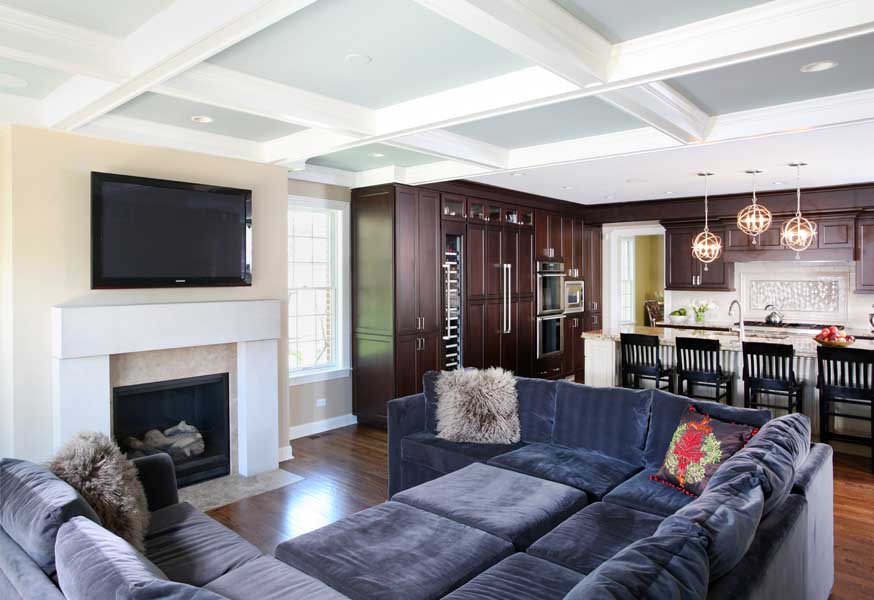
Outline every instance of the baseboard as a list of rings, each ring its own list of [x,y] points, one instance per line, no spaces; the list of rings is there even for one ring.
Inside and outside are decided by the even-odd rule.
[[[294,458],[291,445],[285,445],[287,446],[280,447],[278,455],[279,462],[283,462]]]
[[[336,417],[295,426],[289,428],[289,440],[292,440],[320,433],[334,429],[347,426],[352,425],[357,423],[357,417],[352,414],[347,414]]]

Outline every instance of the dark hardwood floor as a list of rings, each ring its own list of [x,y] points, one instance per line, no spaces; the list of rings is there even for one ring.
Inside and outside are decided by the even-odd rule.
[[[282,468],[304,477],[303,481],[213,510],[208,513],[271,555],[277,543],[327,524],[385,500],[387,487],[386,433],[382,430],[364,426],[351,426],[312,437],[295,440],[293,446],[295,458],[282,464]],[[846,455],[835,455],[835,538],[836,582],[832,596],[832,600],[857,600],[874,598],[874,477],[871,473],[868,459]]]

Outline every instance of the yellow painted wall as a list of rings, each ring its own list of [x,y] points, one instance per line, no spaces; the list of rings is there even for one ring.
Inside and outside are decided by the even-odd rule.
[[[664,237],[660,235],[635,236],[635,324],[640,325],[645,325],[645,312],[643,304],[645,300],[654,299],[657,294],[664,296]]]

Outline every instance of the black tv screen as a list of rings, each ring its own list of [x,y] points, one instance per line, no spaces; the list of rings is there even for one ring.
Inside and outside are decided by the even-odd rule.
[[[123,288],[215,286],[251,286],[251,190],[92,172],[92,288]]]

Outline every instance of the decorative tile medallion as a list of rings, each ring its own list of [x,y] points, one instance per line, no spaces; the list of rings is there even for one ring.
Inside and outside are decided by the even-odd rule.
[[[818,313],[839,311],[840,291],[839,281],[834,279],[824,280],[750,280],[749,299],[751,308],[763,310],[767,305],[772,304],[778,306],[781,310],[797,312],[814,312]]]

